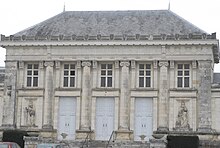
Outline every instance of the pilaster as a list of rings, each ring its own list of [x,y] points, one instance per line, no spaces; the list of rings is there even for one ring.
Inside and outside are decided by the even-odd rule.
[[[82,77],[83,75],[82,82],[82,92],[81,113],[81,122],[80,129],[83,130],[90,130],[91,127],[90,126],[91,119],[90,115],[91,116],[90,112],[91,106],[90,107],[91,101],[91,70],[91,62],[89,61],[83,61],[82,64],[83,70]]]
[[[55,67],[56,81],[55,80],[56,85],[55,83],[56,88],[58,88],[62,85],[60,83],[61,81],[61,71],[62,71],[60,67],[60,61],[55,61]]]
[[[198,131],[201,132],[211,132],[211,79],[212,63],[213,62],[205,60],[207,61],[198,61],[198,78],[199,82],[198,89]]]
[[[153,79],[153,88],[158,89],[158,61],[156,60],[154,61],[153,62],[153,69],[154,73],[152,74],[154,74]]]
[[[18,65],[16,61],[14,62],[12,62],[6,61],[5,66],[5,73],[4,90],[4,95],[3,114],[2,125],[4,128],[5,129],[10,128],[14,128],[16,125],[15,120],[16,122],[16,114],[15,116],[16,110],[16,106],[17,102],[16,95],[16,88],[17,72],[18,68],[17,65]]]
[[[54,62],[52,61],[46,61],[44,64],[45,68],[46,66],[46,71],[45,78],[46,76],[45,82],[45,86],[44,103],[44,109],[43,124],[43,128],[46,129],[53,129],[53,125],[52,118],[53,112],[52,114],[53,110],[52,105],[54,97],[54,93],[53,80],[53,70]]]
[[[158,114],[159,118],[158,132],[164,132],[168,131],[168,65],[169,65],[168,61],[160,61],[159,64],[160,70],[159,81],[160,79],[159,90],[159,110]]]
[[[170,78],[169,76],[170,84],[169,82],[170,86],[170,89],[174,89],[175,87],[175,65],[174,61],[170,61],[170,67],[169,74]]]
[[[119,115],[120,113],[119,120],[119,130],[128,130],[129,128],[129,101],[130,103],[129,88],[130,90],[129,85],[130,80],[129,77],[129,69],[130,63],[127,61],[122,61],[121,63],[120,61],[121,71],[121,85],[120,104]]]

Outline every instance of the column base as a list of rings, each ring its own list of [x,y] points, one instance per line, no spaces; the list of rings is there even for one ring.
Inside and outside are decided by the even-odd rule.
[[[200,133],[212,133],[213,130],[211,128],[207,127],[201,127],[196,130]]]
[[[15,129],[15,126],[10,124],[2,124],[2,127],[1,125],[0,129],[5,130],[11,130]]]
[[[94,140],[95,138],[94,131],[90,130],[91,129],[87,130],[82,129],[80,130],[76,130],[76,139],[79,140],[83,140],[87,138],[91,140]],[[87,137],[88,136],[90,137]]]
[[[119,130],[117,131],[116,132],[116,140],[130,140],[134,138],[132,138],[133,136],[133,131],[127,130]]]
[[[167,134],[169,131],[170,130],[166,127],[158,127],[157,131],[155,132],[157,133],[161,134],[159,133],[163,134]]]
[[[164,139],[151,139],[149,140],[150,144],[150,148],[166,148],[167,146],[167,141]]]
[[[46,124],[41,127],[44,129],[53,130],[53,126],[51,125]]]

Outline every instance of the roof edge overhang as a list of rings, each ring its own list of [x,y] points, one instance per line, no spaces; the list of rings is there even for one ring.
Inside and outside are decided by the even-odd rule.
[[[117,35],[103,36],[99,35],[95,36],[74,36],[76,35],[70,36],[62,36],[64,35],[56,36],[44,36],[46,37],[38,36],[11,36],[5,37],[4,35],[0,35],[0,47],[6,48],[8,45],[8,47],[13,46],[133,46],[131,45],[138,46],[138,45],[145,46],[150,46],[157,45],[155,46],[164,45],[208,45],[212,46],[214,61],[215,63],[219,63],[219,40],[216,39],[216,33],[214,33],[210,35],[206,34],[196,35],[191,34],[187,35],[178,35],[180,34],[172,35],[164,35],[166,34],[158,35],[143,35],[137,34],[132,36],[126,35]]]

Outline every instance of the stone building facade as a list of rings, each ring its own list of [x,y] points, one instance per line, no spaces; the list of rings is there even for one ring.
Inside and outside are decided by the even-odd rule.
[[[220,89],[219,84],[213,85],[213,73],[214,63],[219,63],[219,44],[215,33],[209,34],[201,30],[169,10],[157,10],[153,11],[105,11],[83,12],[64,12],[34,26],[10,36],[0,35],[0,46],[6,49],[5,74],[5,80],[0,102],[0,132],[6,129],[19,129],[36,134],[45,138],[52,138],[58,140],[83,140],[90,132],[92,140],[107,140],[115,130],[116,140],[140,141],[142,136],[147,141],[153,138],[152,134],[163,134],[167,135],[178,134],[198,135],[200,139],[219,139],[220,127],[220,111],[219,107],[220,101]]]

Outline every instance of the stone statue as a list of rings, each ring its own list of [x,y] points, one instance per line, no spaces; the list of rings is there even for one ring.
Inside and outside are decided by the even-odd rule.
[[[35,126],[35,109],[34,108],[33,101],[30,101],[28,105],[29,106],[25,108],[27,113],[27,124],[31,126]]]
[[[191,128],[190,127],[188,121],[188,110],[186,106],[184,100],[183,102],[182,100],[181,105],[179,109],[176,123],[176,128],[187,129]]]

